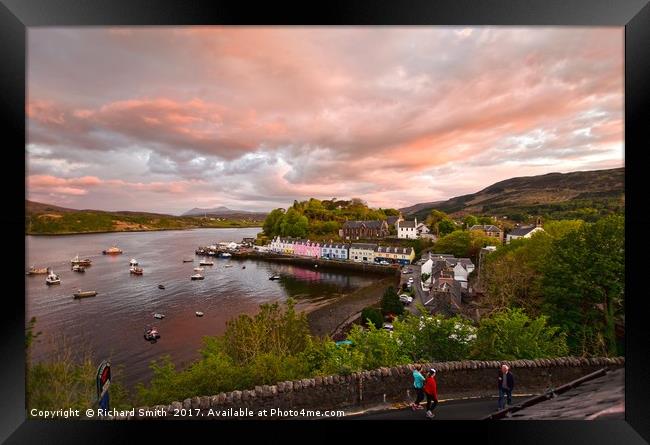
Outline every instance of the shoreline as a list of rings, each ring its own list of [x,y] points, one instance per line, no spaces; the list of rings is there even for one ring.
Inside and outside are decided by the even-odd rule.
[[[96,231],[80,232],[45,233],[32,233],[26,232],[24,236],[58,236],[81,235],[103,234],[108,233],[139,233],[148,232],[171,231],[181,231],[203,229],[235,229],[262,228],[261,226],[255,225],[243,226],[219,227],[196,227],[174,228],[147,229],[129,230]]]

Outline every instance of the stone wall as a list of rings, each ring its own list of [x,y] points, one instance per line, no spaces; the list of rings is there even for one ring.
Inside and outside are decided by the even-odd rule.
[[[285,410],[296,409],[324,410],[341,409],[347,413],[386,402],[407,402],[414,396],[412,386],[412,371],[415,365],[405,365],[396,367],[377,369],[345,376],[330,376],[283,382],[271,386],[265,385],[246,390],[236,391],[209,396],[198,396],[173,402],[169,405],[159,405],[142,409],[168,412],[171,419],[175,410],[188,409],[199,409],[205,417],[211,409],[215,411],[247,409],[255,411],[274,408]],[[437,370],[438,394],[440,400],[469,397],[493,396],[497,394],[496,380],[499,367],[503,363],[509,364],[515,379],[515,387],[513,394],[539,394],[552,387],[557,387],[602,368],[620,368],[624,366],[624,358],[586,358],[564,357],[565,358],[507,361],[467,361],[431,363],[422,365],[425,370],[433,367]],[[135,409],[137,419],[139,409]]]
[[[248,258],[288,264],[293,264],[313,268],[315,263],[320,268],[324,270],[349,270],[361,272],[369,272],[373,273],[399,276],[400,267],[392,266],[385,266],[372,263],[364,263],[345,260],[329,260],[317,258],[302,257],[273,253],[261,254],[253,252],[233,254],[233,258]]]

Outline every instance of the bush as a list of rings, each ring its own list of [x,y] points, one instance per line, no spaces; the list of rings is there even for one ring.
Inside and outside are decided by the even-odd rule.
[[[404,311],[404,305],[400,301],[398,295],[393,287],[388,287],[384,293],[381,300],[381,307],[383,314],[387,314],[392,313],[398,315],[402,314]]]
[[[383,323],[383,317],[381,311],[375,308],[367,307],[362,310],[361,318],[363,323],[365,327],[369,322],[373,324],[376,328],[381,328]]]

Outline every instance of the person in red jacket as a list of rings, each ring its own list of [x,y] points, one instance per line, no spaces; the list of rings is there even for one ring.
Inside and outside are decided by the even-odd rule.
[[[427,408],[426,415],[429,419],[430,418],[434,417],[433,410],[437,406],[438,402],[437,389],[437,383],[435,378],[436,370],[432,368],[428,371],[427,377],[425,381],[424,390],[427,399],[426,408]]]

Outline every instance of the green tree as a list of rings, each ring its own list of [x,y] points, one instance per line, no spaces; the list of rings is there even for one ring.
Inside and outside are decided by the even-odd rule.
[[[478,221],[476,217],[472,215],[468,215],[464,218],[463,222],[464,222],[465,229],[468,229],[472,227],[473,226],[478,224]]]
[[[562,327],[569,335],[568,342],[572,353],[583,355],[617,355],[615,324],[623,315],[625,258],[624,251],[624,218],[620,216],[610,216],[592,224],[585,224],[578,230],[573,230],[554,242],[548,260],[543,267],[544,277],[542,283],[545,312],[549,314],[553,323]]]
[[[409,315],[394,322],[394,335],[403,350],[409,357],[411,361],[442,361],[467,359],[471,347],[476,337],[476,330],[470,322],[460,317],[447,318],[441,315],[430,316],[422,306],[419,316]]]
[[[471,259],[476,264],[478,255],[481,248],[494,243],[494,238],[490,238],[478,231],[455,231],[437,240],[434,246],[434,250],[438,253],[447,253],[452,254],[457,257],[466,257]]]
[[[559,327],[547,325],[548,317],[543,315],[531,320],[520,308],[503,310],[488,317],[481,319],[471,355],[474,359],[483,360],[506,360],[531,359],[566,356],[568,350],[566,339],[566,335]]]
[[[382,312],[386,314],[390,313],[398,315],[402,314],[404,311],[404,305],[400,300],[395,290],[392,286],[387,288],[383,295],[381,300],[381,304]]]
[[[361,318],[365,326],[369,323],[373,324],[376,328],[381,328],[383,324],[383,317],[381,311],[375,308],[367,307],[362,310]]]
[[[448,219],[440,220],[437,224],[437,234],[440,236],[444,236],[453,232],[457,229],[456,225],[452,220]]]
[[[385,366],[391,366],[408,363],[409,359],[405,354],[394,336],[384,329],[377,329],[371,323],[365,331],[358,324],[353,327],[348,337],[354,344],[355,350],[359,351],[363,356],[363,369],[373,369]]]
[[[293,206],[283,216],[280,225],[280,231],[283,236],[294,237],[305,237],[307,234],[309,224],[306,216],[300,214]]]
[[[263,230],[265,234],[269,237],[275,237],[281,233],[280,226],[282,219],[284,215],[284,209],[279,208],[271,211],[267,216],[263,224]]]

